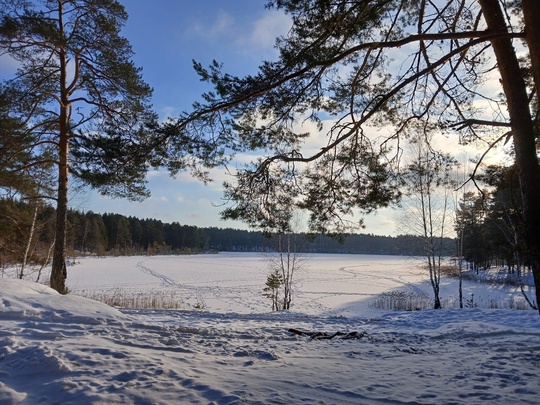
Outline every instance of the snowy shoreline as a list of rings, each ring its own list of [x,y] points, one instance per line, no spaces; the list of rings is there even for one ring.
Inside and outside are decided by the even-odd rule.
[[[70,267],[68,280],[81,288],[181,288],[187,302],[198,295],[208,304],[209,310],[120,310],[75,295],[61,296],[44,286],[26,281],[0,279],[0,404],[169,404],[173,403],[216,404],[285,404],[308,403],[333,404],[459,404],[510,403],[537,404],[540,393],[540,316],[533,310],[444,309],[407,312],[366,309],[369,295],[395,288],[423,288],[422,274],[398,260],[364,261],[347,262],[328,257],[312,263],[298,286],[297,307],[291,312],[270,313],[257,280],[265,275],[264,264],[259,259],[217,254],[215,262],[208,257],[189,257],[179,261],[169,257],[82,259],[80,265]],[[364,332],[363,338],[347,340],[317,340],[289,333],[289,328],[325,332]],[[487,288],[489,293],[500,293],[483,284],[474,288]],[[444,288],[452,289],[452,280],[445,280]]]

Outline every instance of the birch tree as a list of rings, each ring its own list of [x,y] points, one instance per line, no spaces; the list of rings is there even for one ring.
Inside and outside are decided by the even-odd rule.
[[[444,249],[443,242],[453,230],[451,224],[452,204],[451,200],[453,190],[455,186],[451,178],[451,169],[457,165],[455,160],[450,156],[432,149],[430,144],[423,137],[418,136],[412,144],[412,161],[407,167],[405,175],[407,195],[404,209],[402,222],[409,233],[419,236],[422,240],[424,253],[423,258],[428,271],[430,283],[434,296],[434,309],[442,308],[440,296],[441,270],[444,265]]]

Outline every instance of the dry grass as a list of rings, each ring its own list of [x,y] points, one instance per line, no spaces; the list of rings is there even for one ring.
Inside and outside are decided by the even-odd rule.
[[[459,275],[459,271],[457,267],[453,265],[444,265],[440,267],[441,273],[443,275],[451,277],[458,277]]]
[[[374,308],[386,310],[403,310],[408,311],[430,309],[434,307],[434,301],[428,294],[402,291],[396,290],[397,291],[385,292],[373,298],[370,304]],[[516,296],[512,296],[501,298],[491,298],[477,297],[473,295],[464,297],[464,304],[465,308],[498,309],[526,310],[531,308],[523,297]],[[450,297],[442,300],[441,304],[443,308],[459,308],[459,300],[455,297]]]
[[[395,290],[397,291],[385,292],[372,299],[371,306],[378,309],[393,310],[407,310],[405,311],[419,310],[433,308],[433,303],[429,296],[423,293],[410,292]]]
[[[176,292],[148,291],[150,292],[133,292],[121,289],[116,289],[105,291],[90,291],[84,290],[71,293],[95,300],[117,308],[144,309],[191,309],[191,306],[183,301]]]

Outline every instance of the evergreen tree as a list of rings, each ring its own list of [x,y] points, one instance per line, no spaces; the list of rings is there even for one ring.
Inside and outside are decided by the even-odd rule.
[[[130,225],[130,230],[132,238],[133,246],[135,251],[139,251],[143,250],[143,230],[141,222],[138,218],[132,217],[128,218]]]
[[[510,268],[516,268],[518,277],[520,277],[521,268],[524,263],[527,256],[526,245],[524,231],[523,205],[519,185],[518,175],[515,166],[504,167],[491,165],[485,170],[485,174],[481,177],[482,181],[493,189],[488,196],[488,219],[493,231],[493,243],[501,256],[503,255]]]
[[[85,252],[92,252],[101,255],[105,253],[107,248],[107,240],[105,226],[101,216],[92,212],[88,212],[85,216],[84,221],[84,237],[82,245],[82,250]]]
[[[8,198],[14,198],[36,194],[36,182],[34,179],[36,169],[27,163],[31,161],[32,152],[30,148],[36,141],[34,134],[28,133],[21,119],[13,116],[9,110],[10,100],[14,95],[10,93],[0,85],[0,196]]]
[[[128,17],[123,7],[116,0],[0,0],[0,54],[6,54],[20,63],[14,79],[5,81],[1,87],[11,95],[7,109],[17,122],[25,122],[25,127],[13,136],[23,141],[28,155],[27,167],[51,163],[57,166],[58,180],[56,194],[56,225],[55,244],[50,282],[52,288],[65,294],[68,197],[68,179],[70,172],[105,193],[136,198],[146,194],[144,179],[147,168],[147,153],[139,153],[150,141],[144,123],[156,121],[148,103],[152,89],[142,80],[140,70],[131,62],[132,52],[129,42],[118,33]]]
[[[279,269],[275,269],[274,271],[269,274],[265,283],[264,291],[263,295],[267,298],[271,299],[272,303],[272,311],[277,311],[283,309],[282,304],[279,293],[283,284],[283,281]]]
[[[464,195],[459,207],[457,217],[457,226],[463,229],[463,247],[462,252],[466,261],[472,264],[475,269],[486,266],[489,261],[490,255],[489,246],[490,242],[487,237],[484,226],[486,215],[485,205],[482,197],[470,192]]]

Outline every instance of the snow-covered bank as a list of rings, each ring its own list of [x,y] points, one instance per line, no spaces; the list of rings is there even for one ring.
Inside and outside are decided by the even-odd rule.
[[[307,275],[299,287],[298,302],[305,304],[306,311],[296,310],[289,313],[269,313],[264,298],[259,303],[260,287],[252,277],[259,272],[236,257],[233,265],[220,255],[217,262],[199,261],[193,268],[175,267],[173,258],[127,258],[86,260],[70,269],[70,279],[83,287],[83,278],[76,275],[79,270],[87,277],[88,286],[115,288],[115,282],[105,276],[123,278],[123,288],[129,288],[133,280],[136,289],[171,285],[185,289],[186,294],[197,292],[213,311],[117,310],[77,296],[60,296],[46,287],[23,281],[0,279],[0,404],[188,404],[284,404],[307,403],[336,404],[510,404],[537,404],[540,393],[540,318],[535,311],[455,309],[397,312],[372,311],[363,314],[365,296],[354,296],[354,280],[361,279],[368,289],[359,293],[371,294],[399,283],[405,288],[422,288],[422,283],[414,283],[388,263],[377,267],[377,278],[361,274],[369,265],[357,263],[356,267],[328,261],[320,266],[327,271],[313,274],[318,265],[312,264],[310,270],[314,282],[310,285]],[[289,328],[326,332],[366,332],[362,339],[340,340],[317,340],[288,333]],[[211,267],[220,262],[222,269]],[[214,284],[208,279],[219,276]],[[337,274],[330,271],[336,264]]]

